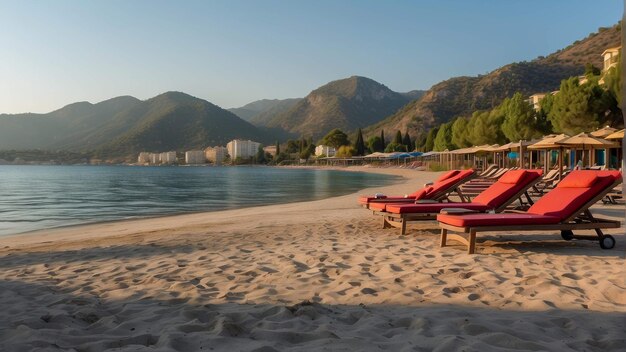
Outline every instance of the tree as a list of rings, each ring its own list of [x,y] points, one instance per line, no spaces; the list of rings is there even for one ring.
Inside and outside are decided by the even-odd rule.
[[[501,128],[506,138],[510,141],[529,140],[541,136],[541,132],[537,126],[537,121],[535,117],[535,110],[524,98],[520,92],[516,92],[511,99],[506,98],[500,107],[504,114],[504,120]]]
[[[286,152],[292,154],[290,153],[295,153],[299,152],[300,149],[300,145],[299,141],[291,140],[291,139],[287,141]]]
[[[555,95],[551,94],[548,94],[540,100],[539,103],[540,108],[536,115],[537,125],[538,130],[544,135],[552,133],[552,125],[549,119],[548,120],[548,115],[553,105]]]
[[[331,146],[338,149],[342,146],[351,144],[350,143],[347,135],[339,129],[333,129],[324,137],[322,141],[324,145]]]
[[[384,134],[384,130],[381,130],[380,137],[382,145],[382,149],[384,150],[386,146],[385,138]]]
[[[350,157],[354,155],[355,155],[356,151],[354,147],[347,145],[342,145],[337,149],[336,156],[339,157]]]
[[[599,76],[601,72],[602,71],[591,63],[587,63],[586,65],[585,63],[585,72],[584,74],[586,77]]]
[[[621,125],[623,122],[623,115],[620,107],[622,103],[621,84],[621,55],[618,56],[618,64],[608,69],[603,78],[605,86],[607,90],[607,98],[609,101],[609,107],[610,113],[607,117],[608,122],[613,125]]]
[[[473,145],[495,144],[493,143],[502,144],[506,143],[506,139],[500,127],[504,120],[504,116],[498,107],[490,111],[475,111],[468,123],[468,127],[469,139]]]
[[[420,133],[416,139],[415,142],[415,150],[417,151],[424,152],[424,146],[426,142],[427,135],[423,133]]]
[[[552,108],[548,116],[556,132],[564,133],[572,135],[587,131],[596,130],[603,120],[605,112],[610,108],[610,94],[597,85],[597,81],[591,80],[585,84],[580,85],[577,77],[573,77],[562,81],[559,92],[555,97]]]
[[[406,152],[406,147],[402,144],[400,144],[393,142],[391,143],[390,143],[386,146],[385,151],[386,153],[397,152]]]
[[[441,125],[438,131],[434,141],[434,150],[439,151],[443,151],[447,149],[450,150],[456,149],[456,146],[452,142],[452,122],[448,122],[450,123],[445,123]]]
[[[366,147],[364,141],[362,133],[361,128],[358,129],[357,138],[354,147],[356,151],[356,155],[361,156],[365,155],[365,151]]]
[[[403,138],[401,132],[398,130],[393,141],[393,143],[399,144],[403,144]]]
[[[315,152],[315,145],[311,144],[307,144],[306,146],[300,154],[300,159],[303,159],[308,160],[312,154],[313,155]]]
[[[267,161],[265,154],[265,152],[262,145],[259,145],[257,152],[254,158],[255,163],[261,164],[265,164]]]
[[[377,136],[373,136],[368,139],[368,145],[371,152],[382,152],[384,151],[384,147],[381,138]]]
[[[280,153],[280,145],[278,139],[276,142],[276,150],[275,154],[277,157]]]
[[[428,152],[433,151],[434,147],[434,141],[439,129],[440,128],[436,127],[431,129],[430,130],[426,138],[426,140],[423,149],[424,152]]]
[[[468,134],[468,120],[463,117],[458,117],[452,125],[452,143],[460,148],[470,147],[472,143],[470,142]]]
[[[412,151],[413,149],[413,144],[410,136],[407,130],[404,135],[402,143],[406,148],[407,151]]]

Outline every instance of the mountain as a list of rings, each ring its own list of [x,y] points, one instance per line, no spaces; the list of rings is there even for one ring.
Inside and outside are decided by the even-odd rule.
[[[135,106],[140,100],[127,96],[122,96],[94,104],[87,102],[79,102],[71,104],[47,114],[0,114],[0,149],[60,149],[80,147],[82,149],[88,148],[90,144],[97,144],[111,139],[95,139],[84,138],[89,132],[100,129],[109,122],[117,113]]]
[[[409,99],[379,83],[368,78],[356,76],[331,82],[314,90],[287,111],[277,115],[268,121],[264,126],[272,128],[280,128],[294,135],[312,136],[317,139],[336,127],[346,131],[353,131],[360,127],[364,127],[372,124],[393,113],[400,107],[407,103]]]
[[[509,64],[484,75],[473,77],[455,77],[434,85],[420,99],[412,101],[387,118],[367,128],[364,132],[368,135],[377,135],[381,129],[393,133],[398,130],[404,131],[408,130],[413,136],[426,132],[432,127],[451,120],[459,116],[468,116],[477,110],[490,109],[499,104],[504,98],[509,97],[518,91],[527,96],[536,93],[553,91],[559,88],[561,80],[584,73],[584,64],[591,63],[599,68],[603,67],[601,53],[607,48],[619,46],[621,42],[621,28],[619,24],[609,28],[604,28],[573,44],[546,57],[540,57],[529,62],[521,62]]]
[[[283,100],[275,99],[266,99],[255,101],[238,108],[232,108],[227,110],[244,120],[252,123],[258,126],[263,126],[275,116],[288,110],[301,100],[301,98],[293,98],[291,99],[281,99]]]
[[[0,149],[35,149],[89,151],[96,151],[98,156],[107,157],[133,156],[141,150],[158,151],[176,150],[180,151],[201,148],[211,145],[223,145],[235,138],[253,139],[262,142],[274,141],[272,137],[232,113],[206,101],[180,92],[168,92],[144,101],[131,97],[118,97],[95,104],[84,102],[74,103],[47,114],[36,114],[0,115]]]
[[[125,112],[119,117],[122,121],[131,119],[135,120],[133,127],[110,142],[98,148],[98,155],[120,155],[135,154],[143,150],[160,151],[175,150],[179,151],[202,148],[215,145],[224,145],[234,138],[251,139],[266,143],[271,139],[254,126],[238,117],[232,113],[206,101],[180,92],[168,92],[147,100],[132,109]]]
[[[416,100],[422,97],[426,92],[425,90],[412,90],[412,91],[401,93],[400,94],[410,101],[415,100]]]

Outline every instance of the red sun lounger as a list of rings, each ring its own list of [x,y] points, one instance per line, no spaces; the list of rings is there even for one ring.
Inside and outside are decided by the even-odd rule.
[[[383,216],[383,228],[396,227],[400,228],[403,236],[406,232],[406,226],[408,222],[430,220],[435,220],[439,212],[443,210],[465,212],[469,211],[484,212],[501,212],[516,200],[520,200],[520,205],[532,204],[532,200],[527,193],[528,189],[541,179],[542,170],[511,170],[502,176],[493,184],[477,196],[472,202],[464,203],[457,202],[435,203],[422,203],[418,200],[415,204],[388,203],[371,204],[370,208],[375,214]],[[521,198],[526,195],[526,202]]]
[[[374,196],[363,196],[359,197],[359,203],[363,206],[367,208],[374,203],[413,203],[417,200],[428,200],[439,201],[443,199],[447,199],[448,195],[458,190],[459,185],[469,180],[475,176],[474,170],[453,170],[443,174],[431,185],[425,185],[425,187],[413,193],[406,196],[386,196],[382,195]],[[462,194],[458,195],[464,200]]]
[[[474,253],[477,233],[488,231],[505,231],[509,233],[517,233],[521,231],[560,231],[564,240],[581,239],[599,241],[601,248],[606,249],[614,248],[615,240],[612,236],[603,234],[601,229],[620,227],[620,222],[594,217],[590,212],[589,208],[604,197],[616,186],[622,182],[622,174],[618,171],[577,170],[572,172],[560,182],[556,187],[541,198],[525,212],[518,212],[498,214],[441,214],[437,216],[441,229],[441,247],[448,245],[448,239],[455,240],[467,245],[468,254]],[[573,230],[595,230],[596,236],[573,235]],[[450,235],[449,231],[456,232]]]

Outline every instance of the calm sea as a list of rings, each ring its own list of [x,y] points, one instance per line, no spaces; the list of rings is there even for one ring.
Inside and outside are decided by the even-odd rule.
[[[220,210],[244,207],[320,199],[354,192],[362,188],[386,185],[394,181],[395,177],[373,174],[325,170],[287,169],[264,167],[141,167],[119,166],[0,166],[0,235],[6,235],[70,225],[179,213]]]

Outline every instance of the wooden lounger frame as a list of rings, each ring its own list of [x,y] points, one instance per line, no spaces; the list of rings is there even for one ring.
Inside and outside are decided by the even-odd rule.
[[[380,211],[374,211],[374,214],[382,216],[383,220],[383,229],[394,227],[401,229],[401,235],[406,235],[406,226],[408,222],[431,220],[435,220],[439,212],[431,213],[408,213],[396,214]],[[526,196],[527,204],[533,205],[532,199],[528,193],[528,189],[534,186],[540,179],[539,177],[538,179],[529,183],[526,188],[524,188],[512,196],[498,208],[492,209],[498,213],[504,211],[509,205],[519,199],[520,203],[520,206],[524,206],[524,201],[522,200],[522,196]]]
[[[615,241],[613,237],[609,235],[604,235],[601,229],[618,228],[622,225],[619,221],[593,217],[589,209],[592,205],[604,198],[614,187],[620,184],[623,180],[619,179],[610,186],[582,206],[569,217],[560,223],[556,224],[548,224],[534,225],[530,224],[518,225],[465,227],[451,225],[440,222],[441,232],[441,247],[448,246],[448,240],[454,240],[462,243],[466,245],[468,254],[475,254],[476,242],[476,236],[478,232],[509,231],[568,231],[569,235],[561,235],[566,240],[577,239],[599,241],[602,248],[605,248],[603,244],[604,239],[607,238],[613,242],[613,246],[606,248],[608,249],[613,248]],[[587,235],[573,235],[572,230],[595,230],[597,236]],[[456,232],[454,235],[447,232],[452,231]],[[462,236],[461,233],[466,234],[467,238]]]

